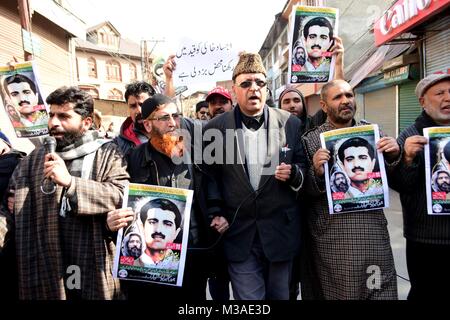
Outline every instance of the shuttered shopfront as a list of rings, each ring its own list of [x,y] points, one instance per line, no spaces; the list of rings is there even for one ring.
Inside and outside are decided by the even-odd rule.
[[[365,93],[364,96],[364,119],[374,124],[378,124],[381,131],[388,136],[396,137],[396,115],[397,109],[396,105],[397,103],[396,86],[391,86],[383,89]]]
[[[412,124],[420,113],[422,109],[418,100],[415,94],[415,88],[418,82],[419,81],[409,81],[398,86],[399,94],[399,129],[398,133],[399,133]]]
[[[437,19],[433,19],[434,23],[431,23],[426,26],[426,37],[424,43],[424,52],[425,50],[424,65],[425,75],[434,74],[432,73],[441,72],[448,73],[450,68],[450,16],[448,16],[449,10],[448,10]]]

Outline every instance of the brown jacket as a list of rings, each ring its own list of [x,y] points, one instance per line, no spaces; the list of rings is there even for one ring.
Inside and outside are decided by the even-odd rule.
[[[14,172],[10,185],[15,191],[15,200],[14,213],[10,214],[4,207],[0,211],[0,250],[10,242],[15,240],[18,261],[19,295],[21,299],[66,299],[69,291],[65,285],[69,282],[76,283],[69,277],[75,274],[69,266],[78,265],[81,277],[79,295],[82,299],[113,299],[121,296],[118,280],[113,279],[112,269],[115,246],[112,238],[105,228],[106,213],[121,206],[124,185],[129,177],[126,171],[126,164],[116,146],[110,142],[97,149],[91,173],[91,180],[85,180],[77,177],[73,178],[71,187],[66,191],[73,209],[64,218],[59,215],[63,188],[59,186],[54,194],[46,195],[41,192],[40,187],[43,175],[45,149],[41,147],[35,150],[21,162]],[[71,161],[66,161],[66,165],[69,169]]]
[[[328,121],[324,124],[305,133],[302,138],[309,165],[309,169],[305,179],[306,190],[310,197],[310,207],[307,213],[307,245],[304,251],[303,263],[307,264],[303,269],[309,272],[304,272],[302,281],[302,299],[351,300],[384,299],[397,299],[397,289],[396,274],[386,219],[382,210],[363,211],[329,215],[324,179],[315,177],[312,160],[316,151],[321,148],[320,133],[336,129]],[[367,284],[372,270],[378,266],[381,274],[380,289],[370,289]]]

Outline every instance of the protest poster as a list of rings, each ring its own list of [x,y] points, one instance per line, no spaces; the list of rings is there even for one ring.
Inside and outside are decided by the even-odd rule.
[[[389,206],[389,197],[387,179],[384,164],[383,154],[377,150],[376,145],[379,139],[379,129],[377,125],[365,125],[353,127],[338,129],[325,132],[320,135],[322,147],[330,151],[330,159],[328,163],[325,163],[325,179],[327,196],[330,214],[379,209]]]
[[[126,190],[122,208],[131,207],[136,214],[133,222],[127,227],[119,230],[117,240],[116,252],[113,271],[114,277],[124,280],[130,280],[143,281],[167,285],[178,286],[182,285],[186,255],[189,230],[190,214],[193,194],[193,190],[130,183]]]
[[[238,53],[233,47],[232,42],[197,41],[184,39],[179,49],[177,50],[175,59],[176,63],[176,67],[173,78],[175,87],[199,83],[203,84],[210,83],[214,84],[218,81],[231,80],[233,70],[238,61]]]
[[[326,7],[296,6],[292,13],[291,22],[291,26],[289,34],[291,47],[289,51],[288,76],[288,82],[292,84],[303,83],[318,83],[327,82],[333,79],[335,64],[335,58],[330,51],[334,44],[333,37],[338,35],[338,9]]]
[[[427,203],[427,211],[429,215],[450,215],[450,150],[450,127],[430,127],[423,130],[424,135],[428,140],[428,144],[426,144],[424,149],[425,161],[425,172]]]
[[[44,98],[39,83],[36,73],[36,69],[32,61],[5,66],[0,66],[0,91],[4,107],[6,112],[18,138],[28,138],[42,136],[48,134],[48,109],[44,102]]]

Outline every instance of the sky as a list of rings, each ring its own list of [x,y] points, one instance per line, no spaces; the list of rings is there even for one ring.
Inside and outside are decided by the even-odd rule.
[[[175,52],[179,45],[179,39],[185,37],[200,41],[231,41],[236,49],[251,52],[258,52],[274,21],[277,13],[281,12],[287,0],[189,0],[70,0],[66,0],[68,7],[90,27],[106,20],[110,21],[123,36],[139,43],[141,39],[152,40],[164,40],[164,42],[158,42],[154,49],[156,54],[165,55]]]

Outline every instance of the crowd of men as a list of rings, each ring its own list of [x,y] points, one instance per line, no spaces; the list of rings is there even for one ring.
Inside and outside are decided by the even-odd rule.
[[[28,157],[15,150],[4,135],[0,140],[0,157],[2,204],[0,211],[0,268],[12,276],[2,278],[2,292],[10,292],[7,298],[34,299],[167,299],[180,301],[205,300],[208,278],[212,298],[219,301],[229,300],[229,282],[236,300],[278,300],[297,299],[300,283],[302,299],[397,299],[397,277],[384,210],[372,210],[329,215],[323,165],[330,160],[330,151],[321,147],[320,134],[327,131],[367,124],[354,118],[357,109],[354,92],[337,67],[336,77],[322,88],[320,99],[321,111],[310,116],[302,92],[290,86],[279,95],[279,108],[268,107],[267,73],[259,55],[243,52],[233,72],[233,95],[223,87],[215,87],[196,107],[196,119],[182,117],[173,98],[172,72],[176,66],[172,55],[162,67],[168,83],[165,94],[157,94],[152,86],[144,82],[129,83],[124,96],[130,112],[115,139],[107,139],[95,128],[93,99],[87,93],[75,87],[60,87],[45,99],[49,107],[48,133],[56,139],[55,151],[40,145]],[[383,152],[390,187],[399,192],[403,209],[404,233],[407,240],[407,263],[411,284],[410,299],[448,298],[446,271],[450,268],[450,216],[427,216],[424,174],[424,127],[450,125],[450,75],[430,75],[419,82],[415,91],[424,111],[397,139],[385,136],[378,141],[375,149],[362,138],[349,139],[338,152],[343,170],[335,173],[331,187],[341,192],[366,195],[375,192],[367,172],[373,170],[375,152]],[[144,233],[129,232],[122,249],[135,259],[135,266],[152,264],[167,267],[178,267],[179,258],[165,245],[175,239],[182,228],[180,213],[171,201],[160,199],[152,200],[137,212],[130,208],[121,208],[125,185],[131,182],[194,190],[188,237],[188,247],[182,287],[118,280],[112,276],[117,230],[129,226],[138,214]],[[55,193],[45,193],[40,189],[44,180],[54,182],[56,189]],[[436,176],[436,187],[443,188],[450,185],[448,176]],[[334,37],[338,65],[342,62],[341,39]],[[214,148],[214,161],[204,161],[202,150]],[[73,266],[79,268],[81,279],[73,283],[71,276]],[[186,143],[202,140],[200,151]],[[204,141],[203,136],[213,131],[216,138]],[[180,131],[189,133],[191,140],[181,139]],[[368,280],[374,267],[376,272],[374,283]],[[359,151],[349,156],[351,148]]]

